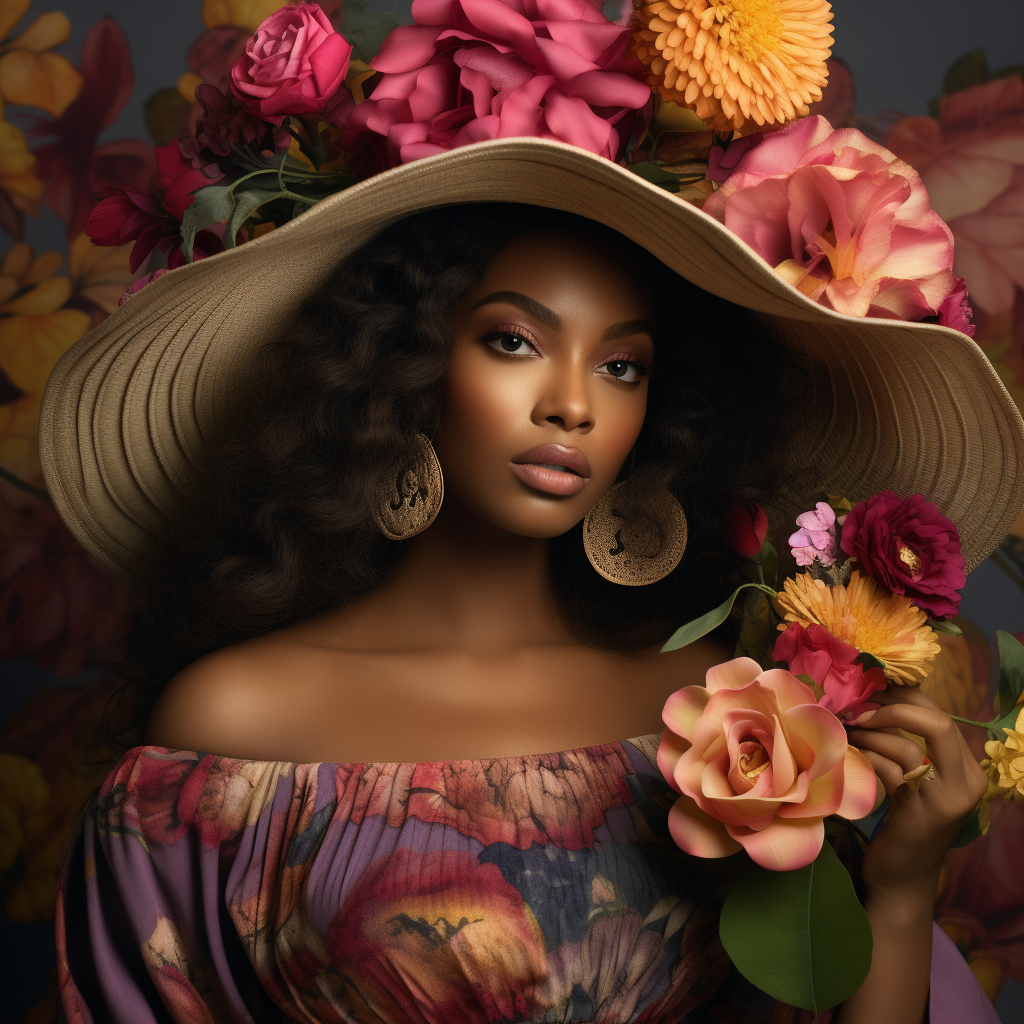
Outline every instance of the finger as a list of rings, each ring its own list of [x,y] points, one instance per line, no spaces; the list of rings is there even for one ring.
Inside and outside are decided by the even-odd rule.
[[[849,741],[863,751],[871,750],[885,757],[899,765],[904,773],[909,772],[919,767],[924,762],[924,755],[919,745],[898,733],[861,729],[852,729],[849,734]]]
[[[884,690],[871,694],[871,700],[886,705],[897,703],[904,703],[940,711],[946,711],[932,697],[917,687],[903,685],[891,684]]]
[[[881,781],[887,795],[891,798],[895,795],[900,786],[904,786],[904,771],[899,765],[873,750],[866,749],[862,752]]]
[[[929,755],[938,772],[958,770],[962,765],[963,757],[958,729],[949,715],[936,706],[932,708],[917,700],[910,702],[891,703],[862,715],[853,724],[859,728],[897,728],[924,737]]]

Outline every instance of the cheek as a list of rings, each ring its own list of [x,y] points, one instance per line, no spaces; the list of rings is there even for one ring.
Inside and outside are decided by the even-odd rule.
[[[643,426],[646,410],[647,384],[645,380],[635,391],[608,396],[602,407],[596,410],[597,431],[600,435],[600,449],[609,466],[620,467],[633,447]]]
[[[475,358],[476,353],[461,356],[450,365],[446,377],[443,416],[443,423],[459,430],[464,430],[469,438],[497,437],[504,433],[510,425],[522,419],[522,406],[525,396],[521,394],[522,388],[516,386],[515,375],[495,373],[495,367],[490,360]]]

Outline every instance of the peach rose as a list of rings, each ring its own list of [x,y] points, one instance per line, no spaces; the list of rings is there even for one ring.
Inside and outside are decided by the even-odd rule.
[[[702,210],[726,225],[789,282],[813,300],[844,314],[914,321],[928,319],[969,332],[959,304],[946,302],[960,283],[953,272],[953,238],[950,229],[932,209],[919,173],[853,128],[834,130],[824,117],[807,117],[764,137],[760,144],[747,149],[722,186],[707,199]]]
[[[723,857],[744,849],[757,864],[772,870],[794,870],[813,862],[824,841],[823,817],[834,814],[853,820],[870,814],[877,795],[874,771],[862,753],[848,744],[844,727],[831,712],[816,704],[812,690],[784,669],[763,670],[750,658],[738,658],[708,670],[705,686],[687,686],[671,695],[662,714],[667,728],[658,751],[658,765],[670,784],[682,794],[671,809],[668,826],[677,845],[686,852],[700,857]]]
[[[957,244],[954,272],[966,280],[972,303],[991,315],[1012,310],[1016,286],[1024,288],[1024,80],[1013,74],[941,98],[940,118],[905,117],[893,125],[886,142],[895,154],[919,170],[934,208],[949,224]]]

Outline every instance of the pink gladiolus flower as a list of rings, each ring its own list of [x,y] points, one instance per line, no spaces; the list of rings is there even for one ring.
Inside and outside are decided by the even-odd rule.
[[[800,529],[792,534],[787,541],[798,565],[811,566],[816,558],[824,566],[831,566],[836,560],[837,545],[835,525],[836,519],[833,509],[826,502],[817,502],[815,510],[803,513],[796,518],[796,522]]]
[[[342,86],[348,70],[351,46],[333,27],[318,4],[285,5],[264,20],[246,46],[245,52],[231,69],[231,87],[246,111],[279,126],[286,115],[299,116],[319,112]]]
[[[416,25],[394,28],[370,66],[383,73],[369,98],[354,108],[345,139],[345,146],[372,155],[371,160],[391,166],[485,139],[528,136],[560,140],[615,160],[652,101],[645,68],[630,54],[632,41],[628,27],[613,24],[588,0],[414,0],[412,11]]]
[[[936,317],[941,324],[945,301],[955,289],[952,233],[932,208],[918,172],[854,129],[833,130],[823,117],[807,117],[765,137],[761,144],[747,152],[722,187],[708,198],[703,209],[739,236],[782,276],[810,298],[843,314],[915,321]]]
[[[682,794],[670,810],[669,827],[675,843],[686,852],[700,857],[722,857],[744,849],[757,864],[772,870],[793,870],[810,864],[820,851],[824,836],[823,818],[833,813],[854,820],[871,812],[877,792],[874,773],[863,753],[847,743],[846,730],[833,713],[815,703],[814,693],[787,670],[763,670],[750,658],[738,658],[708,670],[705,687],[688,685],[671,695],[662,713],[667,728],[658,751],[658,766],[670,784]]]
[[[1006,313],[1013,308],[1015,287],[1024,288],[1024,80],[1013,74],[941,98],[940,118],[906,117],[894,124],[886,141],[892,151],[920,171],[934,209],[948,222],[956,243],[954,271],[965,279],[973,302],[989,314]]]
[[[808,675],[825,691],[818,704],[848,723],[866,711],[875,709],[880,706],[867,700],[872,693],[885,689],[887,684],[883,670],[877,667],[867,670],[855,660],[861,655],[857,649],[834,636],[823,625],[812,623],[806,627],[798,623],[791,623],[780,635],[774,648],[773,657],[775,661],[784,663],[788,671],[797,676]]]

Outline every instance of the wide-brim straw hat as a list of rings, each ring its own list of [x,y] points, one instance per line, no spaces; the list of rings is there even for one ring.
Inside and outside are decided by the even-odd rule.
[[[260,346],[286,332],[300,306],[327,282],[346,258],[385,227],[418,211],[466,203],[513,202],[566,211],[600,222],[638,243],[678,274],[704,290],[770,317],[784,345],[813,357],[815,387],[792,443],[784,505],[798,513],[816,490],[844,495],[857,502],[886,487],[905,497],[920,491],[959,527],[968,570],[986,558],[1010,529],[1024,504],[1024,427],[1017,409],[978,345],[960,332],[935,325],[841,315],[813,302],[781,278],[762,258],[711,216],[610,161],[558,142],[528,138],[483,142],[399,166],[337,193],[288,223],[244,245],[174,270],[147,286],[65,352],[49,378],[41,406],[39,447],[45,483],[60,515],[86,550],[114,572],[127,573],[180,516],[184,490],[214,437],[231,420],[248,363]]]

